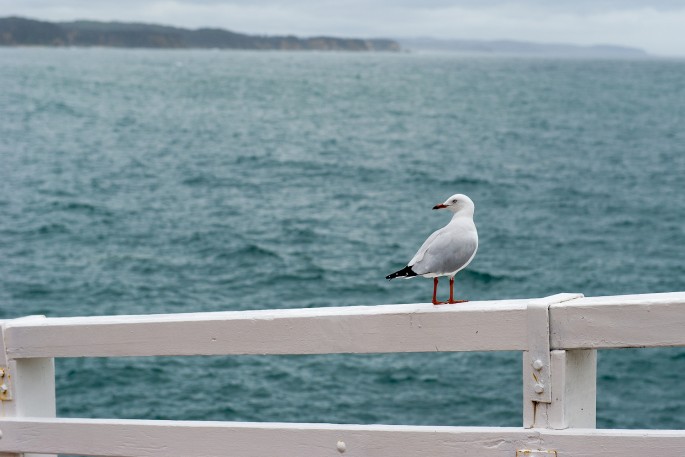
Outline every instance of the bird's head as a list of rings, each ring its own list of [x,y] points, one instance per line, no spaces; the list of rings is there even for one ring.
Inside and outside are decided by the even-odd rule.
[[[455,194],[448,198],[444,203],[438,204],[433,207],[433,210],[444,209],[448,209],[451,213],[456,213],[464,211],[467,211],[473,214],[475,206],[472,200],[467,196],[463,194]]]

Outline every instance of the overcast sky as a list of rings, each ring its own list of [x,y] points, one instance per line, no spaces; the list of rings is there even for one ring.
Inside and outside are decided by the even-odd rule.
[[[194,28],[208,26],[255,34],[292,34],[307,36],[323,34],[356,37],[410,37],[427,36],[439,38],[478,39],[510,39],[539,42],[560,42],[580,44],[616,44],[638,47],[659,55],[685,56],[685,0],[650,1],[646,0],[524,0],[514,1],[492,0],[361,0],[340,1],[320,0],[175,0],[170,1],[160,0],[0,0],[0,16],[16,15],[47,20],[91,19],[150,22]]]

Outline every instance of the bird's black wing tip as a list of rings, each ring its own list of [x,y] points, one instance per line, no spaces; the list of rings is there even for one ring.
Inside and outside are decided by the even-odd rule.
[[[390,274],[386,276],[386,279],[391,280],[398,277],[409,278],[417,275],[412,269],[410,266],[407,266],[402,269]]]

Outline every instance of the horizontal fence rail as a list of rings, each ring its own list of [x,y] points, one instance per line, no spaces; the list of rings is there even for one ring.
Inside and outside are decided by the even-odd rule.
[[[36,316],[0,321],[0,457],[38,457],[57,453],[117,457],[211,457],[215,456],[254,457],[288,456],[309,457],[438,457],[467,456],[490,457],[606,457],[685,457],[685,431],[645,430],[595,430],[596,349],[685,346],[685,292],[670,293],[586,298],[579,294],[559,294],[544,298],[473,302],[455,305],[417,304],[154,315],[51,318]],[[523,424],[521,428],[209,422],[55,418],[54,357],[186,356],[202,355],[443,352],[457,351],[523,351]]]
[[[101,357],[191,355],[360,353],[481,351],[528,351],[528,305],[536,300],[503,300],[439,306],[421,304],[339,307],[158,315],[23,319],[5,322],[5,344],[8,357],[15,359],[45,357]],[[584,298],[575,294],[560,294],[549,298],[550,349],[654,347],[685,345],[685,292],[657,294]]]
[[[549,307],[551,334],[550,343],[553,349],[602,349],[640,347],[669,347],[685,345],[685,292],[670,293],[580,298],[564,304],[554,304]]]
[[[168,457],[257,457],[286,456],[309,457],[337,457],[344,453],[344,457],[443,457],[466,456],[491,457],[516,457],[518,451],[545,449],[551,452],[547,456],[682,457],[685,447],[685,431],[571,429],[567,430],[525,429],[509,427],[472,427],[304,424],[118,420],[89,419],[0,420],[0,428],[7,431],[6,437],[0,440],[0,451],[48,452],[71,453],[82,455]]]

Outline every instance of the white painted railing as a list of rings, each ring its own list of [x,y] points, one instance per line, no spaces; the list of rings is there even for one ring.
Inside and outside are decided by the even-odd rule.
[[[679,456],[685,456],[685,430],[595,430],[596,348],[685,346],[685,293],[656,294],[585,298],[578,294],[561,294],[541,299],[492,301],[440,306],[422,304],[160,315],[59,318],[31,317],[0,321],[0,400],[0,457],[21,455],[68,454],[104,456],[210,457],[348,456],[352,457],[457,456],[501,457],[532,456]],[[524,415],[523,428],[203,422],[55,418],[54,357],[103,357],[177,355],[284,354],[492,351],[523,350]]]

